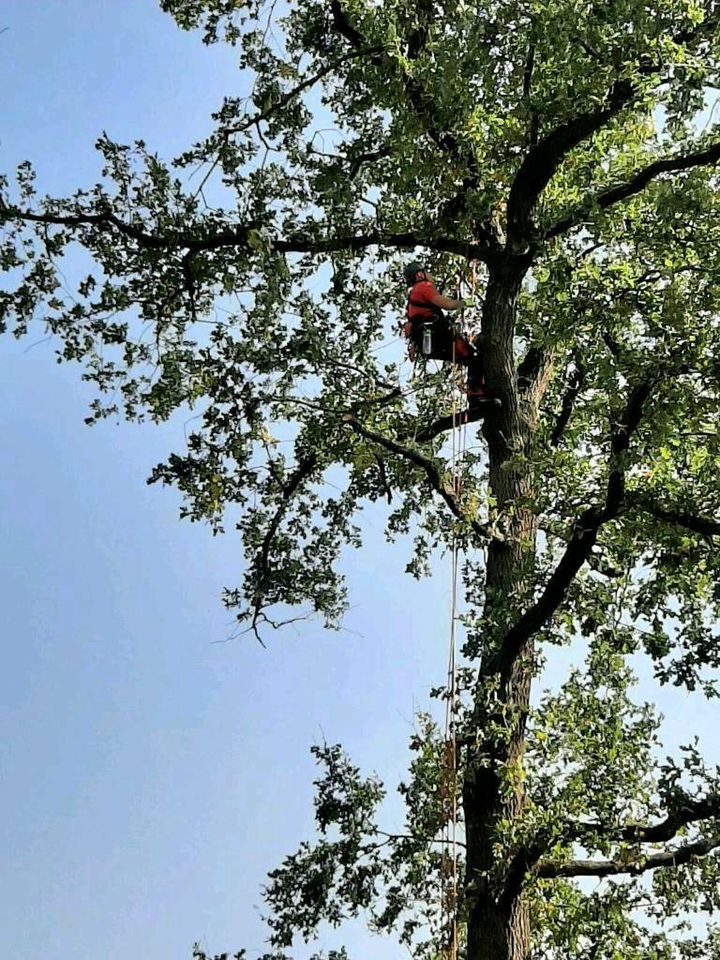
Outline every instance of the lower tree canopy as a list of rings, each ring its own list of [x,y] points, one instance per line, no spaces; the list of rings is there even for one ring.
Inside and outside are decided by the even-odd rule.
[[[443,735],[430,715],[419,717],[408,777],[400,786],[407,822],[389,827],[382,821],[385,787],[333,746],[317,748],[316,836],[271,873],[266,893],[272,958],[359,914],[419,956],[436,957],[448,946],[437,900],[448,864],[439,841],[448,818],[447,782],[457,782],[461,801],[460,952],[470,960],[536,957],[641,960],[720,956],[720,931],[711,924],[720,906],[720,771],[708,768],[694,743],[666,760],[655,709],[633,696],[637,663],[648,663],[657,682],[713,698],[720,659],[720,519],[720,269],[720,134],[712,102],[720,81],[720,5],[711,0],[509,2],[302,0],[289,6],[230,0],[162,0],[180,27],[236,48],[242,92],[219,104],[211,134],[169,162],[140,142],[127,146],[101,136],[102,181],[65,198],[38,196],[30,164],[0,179],[1,328],[19,337],[40,322],[57,338],[60,359],[78,361],[97,393],[88,421],[119,413],[131,420],[163,421],[182,408],[198,412],[185,450],[170,453],[149,478],[180,490],[185,517],[239,532],[247,560],[243,582],[224,593],[241,629],[266,642],[272,627],[309,614],[337,627],[349,601],[338,563],[347,546],[362,548],[360,514],[372,503],[385,510],[388,540],[408,541],[407,573],[430,576],[443,552],[461,550],[465,635],[456,701],[457,764],[448,775]],[[410,375],[396,329],[407,299],[401,267],[418,258],[453,291],[477,286],[478,359],[471,361],[500,405],[488,411],[456,477],[449,443],[452,375],[431,365]],[[557,688],[543,692],[544,657],[556,645],[576,648],[576,665]]]

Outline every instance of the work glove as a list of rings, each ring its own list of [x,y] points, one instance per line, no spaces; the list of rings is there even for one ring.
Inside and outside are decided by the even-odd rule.
[[[472,296],[461,299],[462,309],[471,308],[476,305],[476,298]]]

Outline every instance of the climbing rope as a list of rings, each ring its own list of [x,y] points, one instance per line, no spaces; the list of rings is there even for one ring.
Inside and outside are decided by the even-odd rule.
[[[449,960],[457,960],[458,952],[458,837],[457,716],[458,709],[456,651],[456,636],[458,613],[458,592],[459,546],[455,531],[452,538],[451,560],[450,638],[449,643],[443,759],[443,775],[442,794],[445,807],[443,820],[442,859],[441,926],[445,943],[444,955]],[[459,499],[462,495],[462,480],[467,438],[467,424],[463,424],[452,431],[452,480],[454,493]],[[463,389],[457,378],[459,368],[455,361],[455,341],[453,341],[452,416],[455,424],[458,416],[458,395]],[[475,296],[476,276],[473,263],[471,279],[471,296]],[[464,310],[461,314],[461,329],[464,334]],[[462,278],[459,278],[458,297],[462,292]]]

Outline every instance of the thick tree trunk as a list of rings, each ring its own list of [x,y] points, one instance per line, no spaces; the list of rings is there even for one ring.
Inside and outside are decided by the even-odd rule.
[[[509,791],[503,778],[517,774],[522,760],[532,672],[532,644],[528,644],[514,660],[504,657],[499,643],[522,606],[535,554],[536,524],[529,506],[532,480],[529,465],[535,413],[519,402],[516,361],[513,341],[517,300],[523,271],[501,267],[490,274],[483,319],[484,366],[489,395],[501,397],[502,408],[487,418],[483,431],[488,444],[490,490],[496,502],[503,538],[492,540],[488,547],[483,635],[479,640],[482,657],[471,741],[468,749],[463,795],[467,848],[467,872],[465,902],[468,924],[467,960],[524,960],[530,943],[529,917],[520,892],[506,883],[506,863],[496,862],[493,848],[497,823],[518,818],[525,800],[519,776]]]

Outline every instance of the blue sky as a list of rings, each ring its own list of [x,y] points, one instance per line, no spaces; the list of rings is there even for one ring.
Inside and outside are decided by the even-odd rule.
[[[188,957],[195,939],[210,949],[263,948],[257,906],[263,877],[310,832],[313,768],[309,747],[324,738],[342,741],[361,767],[376,769],[392,783],[402,776],[414,710],[426,705],[429,687],[442,679],[447,655],[448,579],[417,585],[402,578],[403,553],[385,549],[380,522],[368,517],[368,548],[350,559],[354,605],[341,634],[308,625],[270,637],[267,651],[248,639],[223,643],[233,628],[219,600],[222,587],[238,582],[242,562],[239,541],[178,520],[175,493],[144,484],[153,465],[183,443],[183,417],[161,427],[106,423],[90,430],[82,424],[90,394],[75,368],[54,363],[53,349],[40,328],[23,341],[0,340],[0,530],[3,666],[0,677],[0,950],[14,960],[121,960],[133,955],[161,960]],[[229,50],[204,47],[161,13],[153,0],[37,0],[30,4],[16,0],[4,5],[0,39],[0,170],[29,157],[37,166],[40,190],[61,193],[94,183],[101,165],[91,145],[103,130],[120,142],[142,137],[164,156],[174,155],[210,129],[209,115],[225,94],[246,94]],[[670,716],[683,709],[683,722],[669,726],[670,739],[687,741],[689,727],[710,732],[713,710],[681,699],[668,704]],[[367,940],[356,930],[347,938],[353,956],[367,950]],[[396,951],[373,944],[374,957],[396,956]]]
[[[311,831],[312,819],[312,743],[342,740],[358,763],[397,780],[402,773],[413,715],[445,670],[448,590],[399,584],[402,557],[382,549],[382,528],[369,520],[370,549],[353,557],[354,606],[345,632],[328,634],[312,624],[268,638],[267,651],[249,639],[224,643],[233,627],[219,600],[222,587],[239,581],[242,560],[238,541],[177,520],[175,493],[144,484],[153,466],[184,441],[183,417],[165,426],[82,425],[90,395],[76,367],[55,364],[52,346],[39,328],[22,342],[0,339],[0,503],[3,666],[0,681],[0,952],[17,960],[120,960],[132,955],[164,960],[188,957],[196,939],[209,949],[263,948],[263,929],[258,917],[259,891],[266,874]],[[10,170],[19,159],[33,159],[41,191],[60,193],[95,182],[101,165],[92,144],[103,130],[120,142],[144,136],[150,148],[170,157],[210,129],[209,115],[226,93],[246,93],[229,51],[181,33],[151,0],[18,3],[5,4],[2,22],[0,168]],[[396,954],[376,942],[372,950],[379,958]],[[356,930],[348,939],[357,948],[368,941]]]

